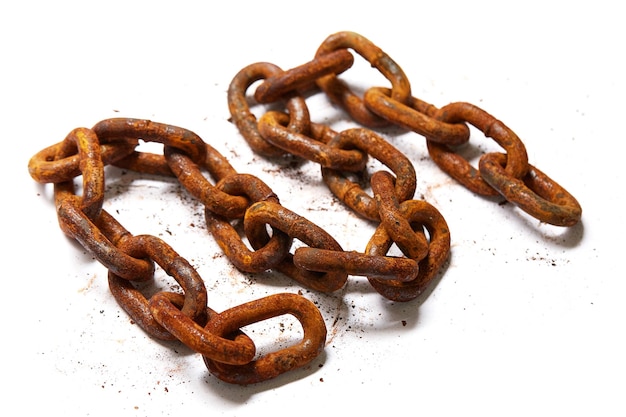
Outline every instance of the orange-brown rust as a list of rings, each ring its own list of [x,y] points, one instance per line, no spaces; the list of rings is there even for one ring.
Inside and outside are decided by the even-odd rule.
[[[419,264],[419,273],[416,279],[408,282],[388,280],[382,280],[372,277],[368,277],[370,284],[382,295],[391,300],[402,302],[413,300],[421,294],[431,283],[447,259],[450,251],[450,233],[447,223],[439,211],[427,202],[416,200],[408,200],[400,204],[400,210],[403,216],[413,225],[426,228],[430,236],[428,255]],[[384,226],[380,225],[368,243],[365,253],[372,255],[382,256],[386,254],[393,242]]]
[[[297,267],[311,271],[326,272],[342,271],[349,275],[366,276],[382,280],[394,280],[406,282],[416,278],[420,267],[415,260],[406,258],[385,256],[376,256],[354,251],[337,251],[306,247],[301,247],[295,250],[293,261]]]
[[[391,57],[365,37],[355,32],[343,31],[331,35],[325,39],[316,52],[316,58],[336,50],[350,48],[359,54],[390,81],[392,88],[392,97],[399,102],[406,103],[411,95],[410,82],[402,69]],[[328,96],[332,101],[341,106],[358,122],[367,127],[384,127],[390,123],[369,110],[361,97],[357,95],[341,80],[334,73],[318,78],[317,84]]]
[[[343,131],[328,144],[341,149],[360,149],[373,157],[388,167],[396,174],[395,193],[398,201],[404,201],[413,197],[416,186],[416,176],[414,167],[408,158],[387,141],[372,131],[361,128],[354,128]],[[378,209],[375,199],[365,192],[361,186],[347,178],[340,171],[322,167],[322,175],[326,184],[335,195],[355,212],[367,219],[378,221],[380,220]]]
[[[229,86],[227,98],[232,121],[252,149],[262,156],[273,157],[285,155],[283,150],[272,145],[263,138],[259,132],[257,119],[250,109],[246,93],[249,87],[257,81],[282,73],[281,69],[275,65],[268,63],[255,63],[244,68],[234,77]],[[286,98],[286,106],[291,116],[290,127],[299,132],[307,134],[310,121],[307,107],[304,98],[298,95],[291,95]]]
[[[225,337],[244,326],[270,318],[288,314],[293,316],[302,324],[303,333],[302,340],[297,344],[264,355],[246,364],[240,365],[232,365],[224,361],[218,361],[206,355],[204,360],[209,370],[217,377],[228,382],[244,385],[253,384],[274,378],[285,372],[299,368],[309,363],[321,353],[325,345],[327,332],[325,323],[319,311],[312,302],[301,296],[287,293],[280,293],[234,307],[211,317],[206,326],[207,331],[218,336]]]
[[[443,107],[436,112],[436,119],[451,123],[468,122],[484,133],[485,137],[491,137],[506,150],[507,154],[506,172],[513,178],[522,178],[528,172],[528,158],[524,144],[515,133],[500,121],[479,107],[469,103],[457,102]],[[427,143],[430,156],[440,168],[473,192],[483,195],[494,195],[498,194],[482,178],[480,172],[469,164],[469,162],[447,145],[428,140]]]
[[[267,240],[266,224],[284,232],[292,238],[296,238],[310,247],[339,251],[343,250],[334,238],[321,228],[307,219],[289,210],[275,202],[264,201],[253,204],[246,213],[244,220],[244,228],[249,241],[254,248],[261,247]],[[293,263],[293,255],[288,254],[286,258],[276,266],[276,269],[307,287],[318,291],[331,292],[343,287],[347,279],[347,274],[343,271],[335,271],[323,273],[312,272],[298,267]]]
[[[275,146],[282,149],[291,154],[314,162],[325,168],[329,168],[338,170],[357,171],[364,169],[367,161],[367,155],[359,150],[344,150],[327,144],[314,138],[293,130],[286,126],[287,119],[284,113],[269,111],[262,116],[259,121],[258,126],[259,131],[264,139]]]
[[[146,235],[134,236],[104,209],[104,167],[110,164],[148,174],[175,176],[185,189],[203,203],[208,229],[236,268],[249,272],[277,270],[315,291],[332,292],[343,288],[349,275],[365,275],[375,290],[390,301],[412,301],[432,285],[437,274],[441,273],[450,251],[450,231],[441,213],[431,204],[413,199],[416,185],[415,168],[408,158],[381,136],[365,128],[352,128],[337,134],[330,126],[312,122],[303,94],[318,86],[334,102],[343,107],[357,122],[370,128],[393,124],[425,136],[429,154],[437,165],[472,191],[485,195],[501,195],[542,222],[571,227],[579,222],[583,211],[575,197],[529,162],[524,144],[505,124],[471,103],[452,103],[439,109],[413,96],[405,73],[387,54],[364,37],[353,32],[338,32],[328,37],[318,49],[313,60],[285,72],[273,64],[262,62],[243,67],[229,84],[227,99],[233,122],[254,152],[267,157],[292,155],[320,164],[323,180],[335,195],[359,215],[379,224],[363,252],[347,251],[324,229],[281,205],[272,189],[255,176],[238,173],[222,155],[190,130],[147,120],[118,118],[102,120],[91,129],[77,127],[61,142],[41,150],[28,161],[30,177],[41,183],[53,183],[58,225],[108,269],[110,291],[125,311],[153,338],[179,341],[203,355],[207,367],[215,376],[230,383],[247,384],[261,382],[310,363],[324,348],[327,328],[319,311],[307,298],[293,294],[277,294],[217,312],[206,306],[208,296],[204,282],[192,265],[158,237]],[[299,344],[257,357],[254,341],[240,330],[243,326],[287,314],[295,316],[305,332]],[[361,99],[338,75],[354,65],[353,49],[389,80],[392,88],[370,87]],[[454,149],[470,140],[468,123],[496,141],[507,152],[483,154],[476,169]],[[157,292],[148,299],[136,284],[153,280],[156,264],[179,283],[180,292]],[[373,197],[349,177],[367,177],[366,169],[369,155],[390,169],[372,173],[370,181]],[[271,103],[273,108],[258,119],[251,111],[247,89],[262,79],[253,97],[260,105]],[[136,151],[140,140],[163,143],[163,155]],[[74,180],[82,174],[83,196],[75,195]],[[241,221],[251,251],[232,223]],[[394,242],[404,256],[387,255]],[[289,253],[294,238],[305,244]],[[214,186],[203,176],[206,170],[216,182]]]
[[[310,90],[315,81],[320,77],[331,74],[336,75],[341,73],[351,67],[354,61],[353,55],[347,49],[341,49],[319,56],[307,63],[275,75],[268,77],[264,81],[256,90],[254,96],[259,103],[268,103],[276,101],[290,93],[303,90],[305,91]]]
[[[468,142],[470,135],[468,126],[463,123],[448,123],[438,120],[434,116],[438,109],[432,105],[412,96],[407,104],[394,100],[391,96],[392,92],[389,88],[373,87],[365,91],[364,100],[368,108],[375,113],[394,124],[413,131],[427,137],[432,141],[449,145],[458,145]]]
[[[520,179],[510,177],[503,167],[507,160],[506,156],[500,153],[491,153],[483,156],[479,162],[479,168],[484,180],[488,183],[508,200],[529,214],[541,221],[558,226],[573,226],[580,221],[582,214],[582,209],[578,201],[564,188],[534,166],[530,165],[528,173]]]
[[[409,222],[401,213],[398,200],[394,192],[394,177],[389,173],[385,171],[377,171],[372,175],[371,182],[372,187],[375,197],[382,227],[384,227],[391,238],[406,256],[418,262],[425,258],[428,253],[428,242],[422,230],[414,231]]]

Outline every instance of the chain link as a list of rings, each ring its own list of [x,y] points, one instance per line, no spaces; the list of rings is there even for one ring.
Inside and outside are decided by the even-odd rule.
[[[429,155],[440,168],[471,191],[481,195],[500,195],[541,221],[560,226],[572,226],[580,221],[582,209],[574,197],[540,170],[529,164],[526,149],[519,137],[502,122],[473,104],[458,102],[439,108],[412,96],[409,80],[399,65],[369,40],[354,32],[339,32],[328,37],[316,51],[314,59],[287,71],[271,63],[253,63],[237,73],[229,85],[227,100],[233,123],[254,152],[268,158],[290,155],[319,164],[321,179],[338,199],[362,218],[379,224],[363,251],[346,250],[321,227],[280,204],[278,196],[262,180],[250,174],[238,173],[219,152],[188,129],[145,120],[121,118],[103,120],[91,128],[74,128],[63,141],[37,152],[29,162],[29,174],[39,183],[53,183],[57,214],[62,231],[83,245],[108,270],[110,290],[121,307],[153,338],[179,341],[202,355],[210,372],[224,381],[239,384],[258,383],[310,363],[324,349],[327,328],[315,304],[301,295],[288,293],[276,294],[218,312],[207,306],[207,291],[203,280],[190,263],[159,237],[132,234],[102,207],[104,198],[104,166],[111,165],[149,174],[175,177],[186,190],[204,205],[207,229],[232,264],[241,271],[253,273],[275,270],[316,291],[331,292],[344,288],[349,276],[364,276],[375,291],[389,300],[405,302],[415,299],[429,287],[449,257],[451,240],[448,225],[439,211],[426,201],[415,200],[416,178],[414,164],[375,129],[392,124],[425,137]],[[239,329],[247,325],[286,314],[294,316],[302,325],[303,337],[299,344],[258,356],[253,340]],[[337,132],[332,127],[312,121],[304,96],[321,89],[332,102],[342,107],[360,126]],[[391,88],[372,86],[359,98],[338,75],[349,72],[354,59],[352,49],[390,80]],[[467,144],[470,137],[469,123],[506,151],[483,154],[476,169],[456,151]],[[154,279],[156,264],[180,284],[181,293],[161,291],[147,298],[136,284]],[[163,155],[136,151],[140,140],[163,143]],[[258,103],[275,105],[258,119],[250,110],[250,96]],[[73,179],[82,175],[82,196],[75,195]],[[370,174],[366,171],[371,158],[384,167]],[[387,255],[394,243],[403,256]],[[304,244],[290,253],[295,238]],[[232,222],[243,223],[243,237]],[[258,81],[262,81],[251,95],[247,91]],[[373,194],[365,192],[366,178]],[[212,185],[205,172],[216,182]]]

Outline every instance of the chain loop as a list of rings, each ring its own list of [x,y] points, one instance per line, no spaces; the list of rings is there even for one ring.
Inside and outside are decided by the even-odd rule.
[[[275,146],[282,149],[291,154],[319,164],[324,167],[341,170],[354,171],[358,171],[364,168],[367,161],[367,155],[357,150],[343,150],[326,144],[322,141],[297,132],[290,129],[283,124],[286,120],[286,114],[273,111],[269,111],[260,118],[258,125],[260,133],[265,140]]]
[[[246,364],[239,366],[226,363],[204,355],[205,364],[212,373],[225,381],[245,385],[261,382],[275,377],[283,373],[304,366],[320,354],[324,347],[326,339],[326,327],[319,311],[313,303],[304,298],[294,294],[284,293],[270,296],[234,307],[212,317],[205,327],[209,332],[222,337],[226,337],[244,326],[271,318],[288,314],[293,316],[302,324],[303,334],[302,340],[298,344],[273,352],[268,353]]]
[[[124,252],[135,258],[156,261],[168,275],[174,277],[184,290],[184,299],[182,303],[182,312],[196,322],[204,324],[207,319],[205,307],[207,300],[207,295],[204,283],[196,271],[185,259],[181,257],[168,245],[160,239],[149,235],[130,236],[126,235],[120,246]],[[109,270],[109,288],[118,303],[139,326],[150,335],[156,338],[166,340],[175,340],[174,335],[160,324],[154,317],[149,307],[149,301],[140,291],[135,288],[130,280],[124,279]]]
[[[309,62],[300,66],[269,77],[255,90],[254,98],[260,103],[269,103],[277,101],[288,93],[303,90],[310,90],[315,81],[320,77],[331,74],[336,75],[341,73],[351,67],[354,61],[353,55],[348,51],[344,49],[340,49],[321,56]]]
[[[282,73],[281,68],[269,63],[257,63],[248,66],[239,71],[230,83],[228,91],[228,105],[232,120],[241,134],[255,152],[261,155],[269,157],[281,156],[285,154],[283,150],[266,142],[259,132],[256,116],[251,111],[246,96],[247,89],[257,81]],[[289,126],[294,130],[305,135],[308,131],[310,121],[306,104],[303,97],[296,95],[292,95],[287,98],[286,106],[291,116]]]
[[[96,124],[93,129],[97,136],[106,140],[113,138],[127,138],[134,139],[138,137],[144,141],[161,143],[178,149],[188,155],[192,160],[198,164],[202,164],[206,157],[206,144],[200,137],[190,130],[174,126],[143,119],[118,118],[104,120]]]
[[[483,132],[486,137],[491,137],[507,151],[507,161],[505,170],[510,177],[519,178],[525,176],[528,170],[528,159],[525,147],[516,134],[501,122],[491,115],[473,104],[459,102],[461,103],[452,103],[442,108],[436,113],[436,117],[440,120],[448,122],[468,122]],[[483,195],[497,195],[496,191],[482,179],[480,172],[470,165],[468,161],[447,146],[427,139],[428,150],[433,161],[443,170],[473,192]]]
[[[150,310],[156,321],[187,346],[197,352],[220,362],[235,365],[245,365],[254,359],[256,348],[250,339],[239,338],[235,340],[230,340],[204,328],[179,309],[175,302],[180,297],[173,297],[171,293],[161,292],[152,296],[149,302]]]
[[[199,165],[194,162],[191,158],[175,149],[169,146],[164,148],[165,157],[168,165],[181,184],[195,197],[204,204],[209,211],[218,215],[233,219],[241,218],[249,204],[248,199],[243,196],[226,193],[214,186],[206,179],[201,170]],[[232,167],[223,167],[215,170],[217,175],[215,175],[218,179],[222,176],[234,175],[235,171]],[[214,149],[211,154],[216,152]]]
[[[343,250],[337,241],[321,228],[303,217],[289,210],[277,203],[269,201],[263,201],[254,204],[248,209],[244,218],[244,228],[251,245],[255,248],[261,247],[267,239],[266,224],[284,232],[292,238],[296,238],[311,247],[339,251]],[[342,271],[334,271],[321,274],[303,269],[294,264],[292,255],[288,254],[276,267],[276,269],[307,287],[318,291],[331,292],[340,289],[345,283],[348,275]]]
[[[579,203],[571,194],[541,171],[530,164],[528,173],[521,179],[510,177],[503,167],[507,162],[506,156],[499,153],[490,153],[484,155],[479,162],[479,168],[483,179],[507,199],[534,217],[544,222],[558,226],[573,226],[581,220],[582,209]]]
[[[79,128],[72,131],[57,149],[57,158],[61,160],[68,157],[71,152],[77,151],[79,171],[83,174],[83,182],[84,194],[82,198],[75,195],[73,180],[68,180],[54,184],[54,195],[58,219],[60,227],[65,234],[77,240],[110,270],[128,279],[145,280],[152,278],[154,267],[152,263],[129,256],[115,246],[109,239],[99,228],[97,224],[104,218],[110,218],[107,212],[101,208],[104,196],[104,164],[101,158],[99,141],[94,132],[83,128]],[[119,231],[124,228],[114,221],[111,230]],[[121,232],[114,237],[120,238],[125,234]]]
[[[79,169],[83,178],[83,194],[79,204],[82,212],[92,221],[100,215],[104,199],[104,164],[101,158],[99,141],[94,132],[85,128],[79,128],[73,130],[62,143],[55,158],[56,159],[63,159],[77,151],[79,159]],[[74,185],[72,180],[69,180],[55,184],[55,194],[57,198],[63,200],[73,198],[69,196],[74,194]]]
[[[63,145],[63,141],[43,149],[35,154],[29,161],[28,167],[29,173],[34,180],[42,184],[49,183],[58,183],[70,180],[82,174],[79,166],[81,157],[78,153],[74,153],[63,158],[57,158]],[[106,165],[112,164],[131,154],[138,144],[138,141],[133,141],[126,140],[107,143],[100,141],[100,153],[103,164]]]
[[[139,236],[128,237],[119,243],[118,246],[124,252],[135,258],[142,259],[149,259],[157,263],[164,271],[168,275],[174,278],[181,287],[184,294],[184,303],[182,307],[182,313],[186,315],[196,322],[202,324],[206,321],[205,310],[207,303],[207,293],[203,280],[197,272],[189,263],[186,259],[182,257],[160,238],[149,235],[137,235]]]
[[[394,124],[427,137],[432,141],[449,145],[460,145],[469,141],[470,135],[469,129],[465,123],[449,123],[438,120],[433,116],[439,111],[436,107],[417,98],[411,96],[407,105],[392,98],[390,89],[379,87],[371,87],[366,92],[364,96],[365,103],[370,110]]]
[[[349,48],[353,49],[386,77],[392,85],[392,98],[405,104],[411,95],[411,89],[409,81],[401,67],[382,50],[367,39],[359,34],[352,32],[339,32],[330,36],[321,44],[316,53],[317,58],[332,51]],[[354,93],[348,86],[333,74],[329,74],[318,79],[317,84],[328,96],[332,101],[342,107],[359,123],[367,127],[381,127],[389,123],[370,111],[361,98]]]
[[[250,251],[233,225],[225,218],[217,213],[212,212],[208,206],[205,210],[205,217],[208,229],[224,253],[235,267],[243,271],[256,273],[269,270],[277,266],[287,255],[291,247],[292,241],[289,235],[278,229],[273,229],[273,235],[262,241],[258,241],[254,251]],[[253,176],[245,174],[237,174],[223,179],[217,184],[217,188],[233,195],[247,195],[251,204],[262,201],[270,201],[278,203],[278,198],[268,186],[259,179]],[[246,212],[238,218],[243,219]]]
[[[429,285],[441,269],[448,257],[450,249],[450,233],[447,223],[439,211],[427,202],[418,200],[408,200],[401,203],[399,207],[401,213],[413,227],[418,229],[422,227],[426,228],[430,237],[429,241],[428,256],[419,262],[419,272],[417,278],[407,282],[399,280],[381,280],[372,276],[368,277],[370,284],[383,296],[394,301],[404,302],[412,300],[419,296]],[[380,224],[364,250],[366,254],[377,256],[384,256],[390,249],[393,241],[384,225]]]
[[[392,170],[396,175],[397,179],[395,187],[396,198],[400,201],[406,201],[414,196],[416,185],[416,175],[413,165],[408,158],[380,136],[369,130],[361,128],[354,128],[343,131],[332,140],[328,145],[341,149],[359,149],[374,157]],[[375,200],[371,197],[356,183],[341,174],[338,170],[322,167],[322,176],[326,184],[333,193],[350,208],[360,215],[367,219],[378,221],[380,217]]]
[[[307,247],[300,247],[295,250],[293,260],[294,264],[299,268],[311,271],[331,273],[342,270],[346,275],[352,275],[373,277],[379,280],[386,280],[411,281],[417,277],[419,269],[418,263],[412,259],[369,255],[354,251],[340,251]]]
[[[371,183],[380,217],[380,223],[385,229],[391,238],[406,256],[418,262],[425,258],[428,253],[428,243],[423,233],[415,233],[408,221],[400,212],[399,202],[394,192],[394,177],[389,173],[385,171],[377,171],[372,176]]]

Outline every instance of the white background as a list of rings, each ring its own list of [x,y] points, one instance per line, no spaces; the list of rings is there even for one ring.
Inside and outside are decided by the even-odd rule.
[[[513,416],[572,415],[616,416],[625,414],[626,343],[624,338],[623,195],[624,39],[623,18],[617,2],[420,2],[234,2],[220,7],[210,2],[175,1],[40,2],[22,1],[0,5],[0,113],[2,120],[4,194],[2,208],[4,298],[2,304],[3,346],[0,396],[4,409],[16,414],[151,416],[191,413],[225,416],[403,412],[426,416],[451,415]],[[62,140],[71,129],[114,117],[145,118],[191,129],[225,155],[239,172],[257,175],[275,190],[283,205],[322,226],[347,250],[363,250],[373,227],[339,204],[321,182],[319,168],[311,163],[280,170],[281,165],[253,154],[229,120],[225,93],[234,74],[248,64],[266,60],[287,69],[308,61],[329,34],[346,30],[361,33],[388,53],[409,75],[413,95],[440,107],[454,101],[468,101],[486,110],[512,128],[526,144],[530,161],[574,194],[583,206],[583,222],[569,229],[541,224],[512,206],[476,196],[451,180],[429,160],[423,137],[411,132],[382,132],[416,164],[418,193],[442,212],[452,231],[452,255],[445,270],[430,292],[410,303],[390,303],[373,291],[363,277],[351,277],[344,290],[325,295],[304,290],[304,295],[318,304],[329,329],[326,351],[308,367],[264,383],[245,387],[228,385],[209,374],[200,357],[179,344],[154,342],[129,320],[108,292],[105,268],[59,231],[50,186],[37,184],[28,175],[27,162],[36,151]],[[207,283],[210,306],[218,311],[273,292],[297,292],[301,288],[279,274],[243,275],[230,265],[205,229],[202,207],[172,181],[112,171],[105,206],[134,234],[150,233],[161,237],[196,267]],[[313,119],[341,129],[355,125],[320,94],[309,103]],[[389,84],[355,55],[355,66],[344,75],[349,82],[364,87]],[[297,327],[284,318],[285,333],[279,332],[279,322],[260,324],[251,337],[297,338]],[[473,130],[472,143],[487,150],[494,145]],[[160,285],[171,285],[171,279],[159,276]]]

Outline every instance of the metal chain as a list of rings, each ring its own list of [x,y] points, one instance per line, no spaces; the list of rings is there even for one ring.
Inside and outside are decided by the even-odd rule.
[[[363,36],[353,32],[339,32],[328,37],[318,49],[313,60],[297,68],[268,76],[255,92],[254,97],[259,103],[268,103],[283,94],[293,93],[313,79],[332,101],[344,109],[355,121],[371,129],[392,124],[420,134],[426,138],[429,153],[434,162],[444,171],[470,190],[481,195],[501,195],[507,200],[541,221],[559,226],[573,226],[581,220],[582,210],[577,200],[561,186],[541,171],[529,164],[525,145],[511,129],[481,108],[469,103],[459,102],[448,104],[440,109],[411,95],[410,83],[399,65],[383,51]],[[333,74],[321,69],[324,61],[320,59],[348,49],[353,49],[390,81],[392,88],[370,87],[361,98],[355,94],[344,81],[338,78],[339,72]],[[455,151],[461,145],[467,145],[470,135],[467,123],[479,129],[484,135],[494,139],[507,153],[487,153],[480,158],[478,170]],[[281,144],[264,124],[268,122],[262,117],[259,121],[260,136],[268,142],[287,150],[298,145]],[[346,66],[352,65],[354,57],[346,58]],[[300,83],[294,79],[305,73]],[[243,135],[250,141],[251,137],[242,131]],[[334,64],[344,72],[344,67]]]
[[[207,289],[197,271],[167,243],[153,235],[133,235],[103,208],[105,182],[104,166],[113,165],[143,173],[176,177],[182,186],[204,205],[207,228],[228,259],[241,271],[256,273],[275,269],[316,292],[332,292],[344,287],[349,276],[365,276],[375,290],[388,299],[403,302],[415,299],[431,284],[450,254],[450,233],[445,219],[432,204],[414,199],[416,180],[414,164],[388,141],[372,130],[391,123],[425,136],[430,154],[437,165],[472,191],[484,195],[500,194],[543,222],[569,227],[580,221],[581,207],[572,195],[528,162],[525,147],[513,131],[483,110],[469,103],[452,103],[440,109],[411,96],[410,83],[401,68],[379,48],[357,33],[341,32],[326,38],[312,61],[286,71],[271,63],[256,63],[243,68],[230,83],[227,100],[233,122],[254,152],[269,158],[289,154],[320,164],[322,180],[334,194],[359,216],[379,224],[363,251],[346,250],[322,228],[283,206],[271,188],[254,175],[238,173],[220,153],[188,129],[144,120],[119,118],[103,120],[91,128],[74,128],[63,141],[37,152],[29,162],[29,173],[35,181],[54,184],[54,197],[61,230],[81,244],[108,269],[110,290],[121,307],[153,338],[179,341],[201,354],[210,372],[220,379],[237,385],[261,382],[310,363],[324,349],[326,338],[325,321],[314,304],[299,294],[279,293],[218,312],[207,306]],[[254,341],[240,330],[243,326],[287,314],[294,316],[302,325],[303,339],[295,345],[257,357]],[[363,126],[339,132],[311,120],[304,93],[321,89]],[[370,87],[361,99],[337,76],[353,66],[353,49],[388,79],[393,88]],[[468,122],[500,145],[507,152],[483,154],[477,170],[454,151],[469,140]],[[179,283],[182,293],[161,291],[147,298],[136,283],[154,280],[156,264]],[[250,109],[248,89],[261,79],[253,97],[259,103],[283,103],[285,111],[270,110],[257,119]],[[163,143],[163,155],[136,151],[139,140]],[[386,167],[369,175],[366,167],[370,156]],[[372,196],[349,177],[369,178]],[[82,195],[75,195],[74,178],[82,176]],[[241,222],[250,249],[232,222]],[[395,242],[404,256],[387,255]],[[294,238],[304,243],[291,253]],[[213,185],[204,175],[205,170],[216,181]]]

